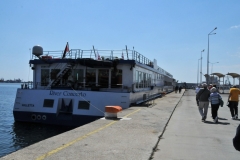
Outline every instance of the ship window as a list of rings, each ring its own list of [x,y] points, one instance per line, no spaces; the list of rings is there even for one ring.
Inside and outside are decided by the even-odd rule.
[[[53,80],[57,78],[57,75],[60,71],[60,69],[52,69],[51,72],[51,80]]]
[[[148,87],[152,86],[151,85],[152,78],[151,74],[148,74]]]
[[[112,69],[111,74],[111,88],[122,88],[122,70],[118,69],[116,70]]]
[[[140,87],[139,86],[139,76],[138,78],[139,71],[137,71],[135,72],[135,76],[136,88]]]
[[[143,79],[142,74],[143,76],[142,72],[139,71],[139,88],[143,88]]]
[[[74,82],[83,83],[83,69],[75,69],[72,71],[73,79]]]
[[[87,69],[86,72],[86,87],[92,87],[96,86],[96,69]]]
[[[90,101],[79,101],[78,105],[78,109],[82,109],[89,110],[90,105]]]
[[[44,102],[43,107],[47,107],[52,108],[54,103],[54,100],[52,99],[44,99]]]
[[[147,82],[146,84],[147,74],[145,73],[143,73],[143,88],[146,88],[146,86]]]
[[[47,86],[49,82],[49,69],[41,69],[41,86]]]
[[[109,80],[109,70],[107,69],[99,69],[98,74],[98,84],[100,88],[108,88]]]

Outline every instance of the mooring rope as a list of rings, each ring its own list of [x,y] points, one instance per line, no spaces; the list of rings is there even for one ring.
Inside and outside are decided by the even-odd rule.
[[[101,110],[92,104],[83,97],[82,96],[78,96],[81,98],[85,101],[91,106],[98,110],[99,111],[103,113],[105,113],[105,112]],[[73,88],[71,87],[74,92],[77,93],[77,91]]]

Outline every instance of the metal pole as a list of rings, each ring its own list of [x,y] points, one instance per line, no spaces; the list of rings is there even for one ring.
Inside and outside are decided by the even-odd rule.
[[[202,84],[202,52],[204,52],[204,48],[201,52],[201,66],[200,71],[201,69],[200,74],[200,84]]]
[[[209,33],[208,35],[208,48],[207,61],[207,85],[209,85]]]
[[[217,29],[217,27],[215,27],[208,35],[208,49],[207,62],[207,83],[209,86],[209,35],[212,35],[217,33],[212,33],[213,31]]]
[[[198,58],[198,63],[197,76],[197,86],[200,84],[198,83],[199,81],[198,82],[199,76],[199,60]]]
[[[211,72],[212,75],[213,68],[213,64],[215,63],[212,63]]]
[[[211,82],[212,84],[214,79],[213,78],[212,72],[213,68],[213,64],[212,62],[211,74],[212,75],[211,78]]]

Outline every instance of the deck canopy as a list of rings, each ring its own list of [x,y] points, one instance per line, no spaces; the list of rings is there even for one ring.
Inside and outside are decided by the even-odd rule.
[[[235,78],[240,77],[240,75],[236,73],[228,73],[225,75],[229,75],[233,77],[231,78]]]
[[[220,78],[225,77],[225,75],[220,73],[213,73],[210,75],[215,75],[219,77]]]

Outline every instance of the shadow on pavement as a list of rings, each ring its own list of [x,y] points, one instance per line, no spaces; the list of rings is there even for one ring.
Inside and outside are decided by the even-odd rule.
[[[229,119],[218,117],[219,120],[227,120]]]
[[[203,123],[210,124],[218,124],[225,125],[229,125],[231,123],[223,122],[219,122],[219,121],[216,123],[215,123],[211,121],[206,121]]]

